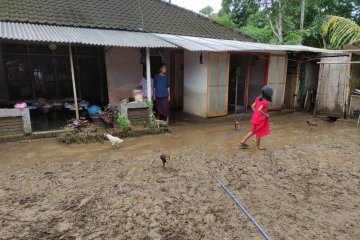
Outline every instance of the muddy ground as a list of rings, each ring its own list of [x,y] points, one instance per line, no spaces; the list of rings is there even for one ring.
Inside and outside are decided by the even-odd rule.
[[[0,239],[263,239],[258,231],[217,183],[212,179],[212,175],[218,176],[248,210],[272,239],[360,239],[360,131],[355,124],[340,122],[330,123],[317,119],[318,127],[309,127],[305,120],[313,121],[310,115],[296,113],[272,118],[272,134],[264,139],[263,144],[267,151],[256,151],[252,140],[250,149],[239,150],[239,141],[250,128],[249,122],[242,122],[241,131],[234,131],[232,122],[197,124],[187,124],[173,128],[173,133],[127,140],[120,148],[112,150],[110,144],[68,145],[62,144],[53,139],[0,144]],[[160,153],[169,153],[172,158],[170,163],[164,170],[159,157]]]

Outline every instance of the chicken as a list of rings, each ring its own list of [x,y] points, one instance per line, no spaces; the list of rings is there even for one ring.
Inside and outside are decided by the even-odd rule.
[[[160,160],[161,159],[163,163],[163,167],[165,167],[165,165],[168,161],[169,163],[170,157],[168,154],[163,154],[160,156]]]
[[[240,122],[239,121],[235,119],[234,122],[235,131],[236,130],[240,130]]]
[[[106,136],[111,143],[113,147],[122,143],[123,142],[125,141],[117,137],[115,137],[109,134],[104,134],[104,136]]]
[[[105,126],[105,128],[114,128],[113,122],[109,116],[106,112],[100,111],[100,117],[103,122]]]
[[[166,122],[162,120],[156,120],[156,124],[157,128],[163,127],[167,127],[168,126],[167,122]]]
[[[337,119],[340,117],[328,116],[323,120],[330,122],[331,123],[337,121]]]
[[[306,121],[306,123],[310,126],[316,126],[319,125],[315,122]]]

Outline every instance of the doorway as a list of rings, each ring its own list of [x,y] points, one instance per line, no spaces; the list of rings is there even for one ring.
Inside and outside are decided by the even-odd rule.
[[[255,99],[260,93],[262,88],[266,81],[267,74],[268,60],[268,54],[246,53],[233,53],[230,58],[229,93],[229,112],[235,113],[252,111],[251,106]]]
[[[183,105],[184,87],[184,55],[183,51],[173,51],[171,52],[170,63],[170,94],[171,98],[170,107],[174,109],[182,109]]]

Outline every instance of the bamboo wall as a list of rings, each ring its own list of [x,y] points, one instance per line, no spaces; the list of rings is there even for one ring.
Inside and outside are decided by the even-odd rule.
[[[325,64],[320,64],[319,79],[318,91],[317,102],[317,113],[322,114],[336,115],[343,116],[345,111],[348,94],[349,78],[350,78],[349,65],[337,63],[338,64],[326,64],[326,62],[350,62],[349,56],[342,56],[340,57],[330,57],[324,58],[320,61]]]

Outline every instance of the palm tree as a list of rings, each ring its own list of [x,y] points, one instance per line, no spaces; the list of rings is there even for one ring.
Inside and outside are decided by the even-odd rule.
[[[347,44],[356,40],[360,40],[360,26],[353,21],[349,19],[343,17],[335,16],[327,16],[322,26],[322,34],[324,39],[330,39],[330,45],[336,49],[340,49]]]

